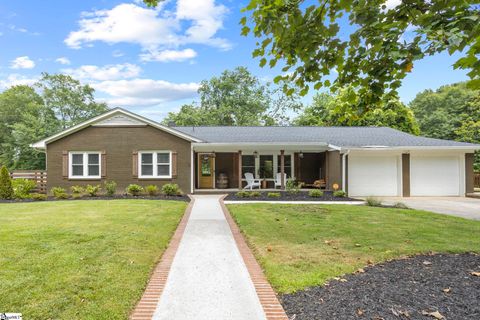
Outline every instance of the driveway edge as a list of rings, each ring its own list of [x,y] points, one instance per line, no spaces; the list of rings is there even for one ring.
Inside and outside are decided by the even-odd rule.
[[[267,320],[289,320],[289,319],[270,284],[267,280],[261,268],[247,244],[239,228],[231,216],[223,200],[227,196],[223,196],[220,200],[220,205],[227,221],[229,225],[237,246],[246,266],[260,302],[265,313]]]
[[[162,255],[150,278],[145,290],[142,296],[129,318],[131,320],[151,320],[155,312],[167,280],[170,269],[177,251],[191,213],[195,201],[194,197],[190,197],[191,200],[188,205],[183,216],[172,237],[167,248]]]

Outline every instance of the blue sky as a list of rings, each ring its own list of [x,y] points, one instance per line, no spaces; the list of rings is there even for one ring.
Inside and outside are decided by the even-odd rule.
[[[111,107],[120,106],[158,120],[165,116],[168,111],[176,111],[182,104],[191,102],[197,98],[196,90],[200,81],[219,74],[224,70],[243,65],[265,82],[271,79],[281,71],[258,67],[258,61],[250,57],[256,41],[253,37],[241,37],[238,23],[242,15],[240,10],[248,1],[189,0],[167,1],[158,9],[148,9],[139,1],[86,0],[78,1],[51,0],[45,1],[32,0],[16,1],[0,0],[0,91],[14,84],[29,84],[34,82],[42,72],[54,73],[59,72],[69,73],[83,82],[91,84],[96,90],[97,98],[107,101]],[[401,99],[407,103],[419,92],[428,88],[434,89],[445,84],[466,80],[466,72],[452,69],[452,65],[458,57],[439,54],[416,63],[413,72],[407,76],[400,91]],[[303,99],[306,104],[310,103],[312,93]]]

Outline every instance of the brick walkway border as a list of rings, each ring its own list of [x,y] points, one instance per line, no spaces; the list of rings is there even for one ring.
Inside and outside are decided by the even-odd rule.
[[[274,291],[264,275],[263,271],[248,246],[239,228],[231,216],[224,202],[225,196],[220,199],[220,204],[235,240],[238,248],[247,268],[260,301],[266,315],[267,320],[289,320],[288,316],[287,316]]]
[[[166,283],[171,266],[187,224],[194,204],[194,198],[190,197],[190,201],[184,214],[167,248],[164,252],[159,263],[157,265],[153,272],[142,297],[141,298],[129,318],[131,320],[151,320],[154,314],[161,296]]]

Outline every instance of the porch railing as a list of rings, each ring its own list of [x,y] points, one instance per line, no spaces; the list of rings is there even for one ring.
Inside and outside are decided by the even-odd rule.
[[[12,179],[19,179],[21,178],[35,181],[37,186],[34,192],[45,193],[46,193],[47,183],[47,172],[42,170],[15,170],[10,173]]]

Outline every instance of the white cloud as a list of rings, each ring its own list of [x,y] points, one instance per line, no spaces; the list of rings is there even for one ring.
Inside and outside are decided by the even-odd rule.
[[[61,64],[64,65],[70,65],[71,63],[71,62],[68,58],[64,57],[59,57],[61,58],[58,58],[55,60],[56,62]]]
[[[35,62],[32,60],[27,56],[20,56],[22,57],[17,57],[17,58],[11,61],[11,68],[14,69],[31,69],[35,67]]]
[[[32,85],[36,82],[38,81],[38,77],[28,77],[18,74],[10,74],[4,79],[0,79],[0,88],[5,89],[6,89],[12,86],[19,85]]]
[[[226,39],[215,37],[216,33],[222,28],[227,8],[222,5],[217,5],[214,0],[178,0],[175,7],[171,11],[164,8],[169,2],[162,2],[158,8],[154,9],[139,6],[133,3],[120,4],[109,10],[100,10],[83,13],[79,25],[79,29],[70,33],[65,40],[67,46],[77,49],[97,41],[105,42],[109,44],[124,43],[132,43],[140,45],[144,51],[159,52],[171,49],[176,49],[180,46],[191,44],[204,44],[227,50],[232,46]]]
[[[155,105],[166,102],[192,98],[197,95],[198,83],[174,83],[162,80],[144,79],[137,78],[129,80],[105,81],[92,84],[92,86],[99,92],[107,93],[110,97],[104,99],[111,106],[144,106]]]
[[[141,72],[141,68],[136,65],[128,63],[123,64],[107,65],[101,67],[93,65],[84,65],[74,69],[71,68],[67,69],[63,69],[62,72],[66,73],[72,76],[77,79],[83,80],[96,81],[116,80],[120,79],[133,78],[138,76]]]
[[[179,62],[194,58],[198,55],[193,49],[188,48],[183,50],[167,50],[147,53],[139,55],[142,61],[149,61],[168,62],[175,61]]]

